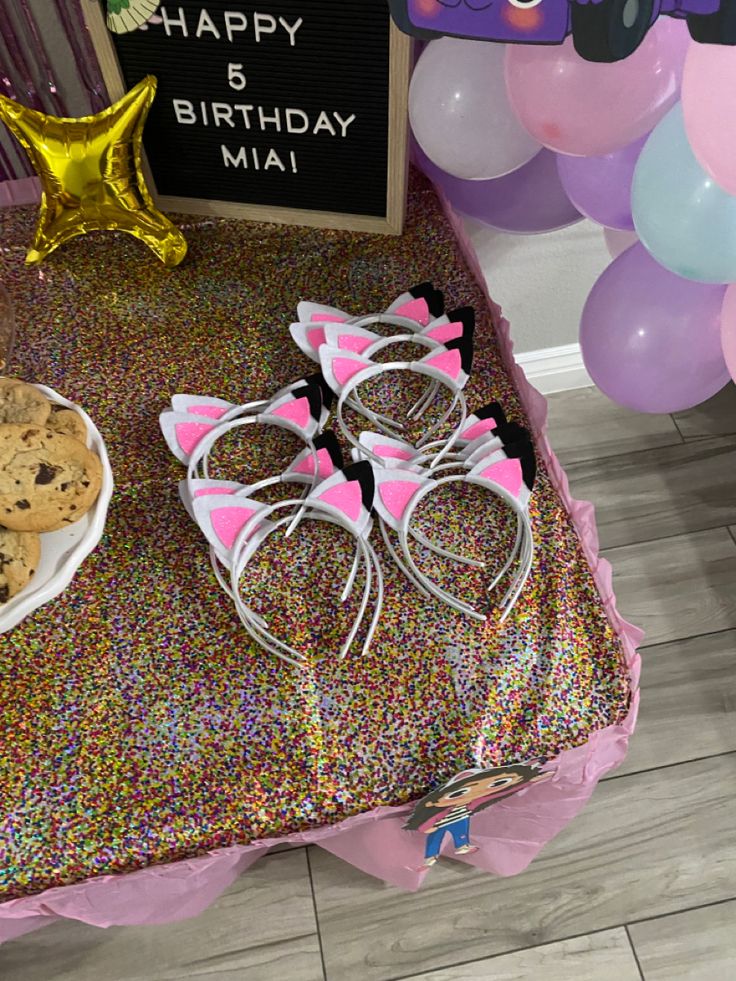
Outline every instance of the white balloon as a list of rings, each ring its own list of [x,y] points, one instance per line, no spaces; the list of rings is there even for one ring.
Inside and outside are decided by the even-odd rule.
[[[539,152],[541,145],[521,126],[508,100],[504,73],[505,45],[445,37],[428,43],[414,70],[409,93],[409,115],[414,136],[426,154],[438,167],[458,178],[484,180],[498,178],[521,167]]]

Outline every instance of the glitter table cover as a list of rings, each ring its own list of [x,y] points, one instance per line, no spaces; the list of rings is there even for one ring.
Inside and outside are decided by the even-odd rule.
[[[88,409],[107,441],[117,485],[104,539],[63,595],[0,640],[0,940],[66,915],[101,925],[167,921],[200,913],[237,875],[278,841],[314,841],[366,871],[409,889],[420,885],[423,835],[401,830],[411,802],[457,770],[544,755],[554,759],[556,777],[476,816],[472,834],[480,850],[461,859],[499,874],[516,874],[583,806],[601,775],[622,760],[636,716],[639,632],[618,617],[607,562],[599,559],[592,506],[574,501],[544,433],[546,405],[513,362],[506,323],[488,297],[470,246],[425,179],[412,176],[407,230],[401,239],[226,221],[182,220],[191,250],[185,267],[168,272],[124,236],[91,235],[70,244],[36,271],[22,265],[35,214],[24,209],[1,211],[0,280],[14,299],[19,332],[12,373],[51,386]],[[532,579],[505,626],[470,623],[441,604],[427,604],[389,565],[385,611],[371,653],[339,662],[328,656],[331,584],[323,556],[265,562],[259,587],[283,598],[278,633],[315,652],[309,667],[299,671],[260,651],[245,635],[230,604],[214,583],[201,539],[179,504],[176,485],[182,473],[159,435],[157,417],[175,391],[216,395],[234,401],[264,396],[311,367],[287,337],[298,299],[315,299],[358,312],[379,310],[404,289],[428,277],[445,291],[448,307],[472,303],[478,314],[475,367],[466,393],[471,407],[499,398],[510,416],[526,420],[535,432],[540,471],[530,510],[538,549]],[[323,540],[323,550],[350,558],[345,543]]]

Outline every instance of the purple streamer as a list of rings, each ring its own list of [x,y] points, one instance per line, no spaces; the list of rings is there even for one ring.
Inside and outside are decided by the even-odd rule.
[[[8,179],[16,179],[29,176],[34,173],[24,151],[19,148],[20,166],[20,170],[12,164],[11,159],[0,142],[0,160],[4,169],[8,175]],[[18,102],[14,85],[11,79],[4,69],[0,69],[2,73],[0,76],[0,84],[6,96]],[[15,139],[10,133],[11,141],[17,146]]]
[[[11,17],[4,5],[0,3],[0,30],[10,57],[11,62],[24,87],[30,107],[43,112],[44,107],[34,84],[29,67],[24,57],[20,41],[15,31]]]
[[[66,109],[58,91],[45,46],[40,36],[34,16],[29,6],[28,0],[20,0],[27,30],[33,40],[33,50],[36,54],[45,76],[45,89],[48,93],[52,112],[58,116],[66,116]]]
[[[73,52],[80,79],[88,90],[93,113],[99,112],[108,106],[109,102],[95,53],[81,9],[79,0],[54,0],[57,11],[68,41]]]
[[[0,142],[0,171],[3,175],[2,180],[8,180],[18,178],[20,175],[16,173],[16,170],[13,166],[7,153]]]
[[[1,62],[9,67],[0,69],[0,92],[38,111],[50,111],[58,116],[68,116],[68,110],[56,83],[54,67],[49,58],[39,27],[28,0],[21,0],[17,8],[22,30],[18,32],[5,0],[0,0],[0,38],[4,52]],[[99,112],[109,105],[107,93],[81,7],[81,0],[54,0],[57,13],[74,58],[81,85],[87,90],[92,112]],[[33,175],[34,171],[24,152],[19,154],[20,166],[16,166],[6,148],[0,143],[0,181],[6,181]]]

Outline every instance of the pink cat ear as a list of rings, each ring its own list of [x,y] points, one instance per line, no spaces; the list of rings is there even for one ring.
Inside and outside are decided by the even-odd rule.
[[[529,440],[524,440],[511,446],[496,450],[478,462],[470,472],[470,476],[476,476],[504,488],[515,497],[523,507],[527,507],[534,484],[536,472],[536,464],[533,446]]]
[[[352,378],[360,372],[375,365],[371,360],[357,354],[324,345],[319,352],[320,362],[323,376],[332,391],[339,395]]]
[[[190,481],[184,480],[179,482],[179,496],[189,516],[194,518],[193,507],[193,501],[201,497],[219,495],[233,495],[243,490],[243,485],[232,481],[198,479]]]
[[[359,435],[359,443],[380,458],[386,468],[407,467],[419,454],[416,448],[409,443],[402,440],[387,437],[379,433],[364,431]]]
[[[463,307],[452,311],[440,321],[434,321],[422,331],[422,334],[450,347],[450,342],[465,338],[472,342],[475,329],[475,313],[473,307]]]
[[[458,390],[464,388],[468,381],[473,359],[473,347],[472,336],[466,333],[461,337],[453,340],[422,358],[418,363],[430,369],[430,373],[439,379],[449,382]]]
[[[207,539],[220,555],[229,555],[236,541],[248,522],[265,509],[266,505],[246,497],[219,494],[202,496],[193,501],[193,508],[194,517]],[[254,533],[259,526],[259,521],[253,521],[248,537]]]
[[[216,423],[207,421],[204,417],[200,417],[189,413],[169,411],[161,413],[159,420],[162,433],[171,451],[178,460],[184,464],[188,464],[191,455],[203,437],[216,428]]]
[[[299,321],[306,324],[321,323],[334,323],[345,322],[351,319],[351,315],[337,308],[331,306],[305,301],[300,301],[297,307],[297,317]]]
[[[427,479],[400,469],[377,469],[374,474],[376,486],[374,505],[376,511],[383,521],[396,531],[400,529],[409,503],[419,491],[431,482]]]
[[[330,313],[313,313],[310,319],[312,323],[316,322],[325,324],[332,323],[345,323],[349,319],[346,315],[342,313],[338,315]]]
[[[173,412],[187,413],[217,421],[228,412],[236,407],[234,404],[221,399],[204,396],[195,396],[183,394],[175,394],[171,400]]]
[[[402,316],[411,319],[424,326],[429,323],[431,316],[427,302],[424,298],[414,298],[403,303],[394,310],[392,312],[398,316]]]
[[[314,455],[309,447],[304,449],[294,460],[284,474],[296,482],[308,484],[316,484],[329,478],[339,469],[343,467],[343,458],[341,449],[335,433],[330,429],[315,438],[313,444],[317,460],[316,474]]]
[[[382,339],[380,335],[366,329],[349,325],[328,324],[322,328],[327,346],[359,354],[363,354],[368,347]]]
[[[418,363],[432,369],[433,374],[448,380],[457,388],[462,387],[460,380],[462,376],[462,361],[460,351],[456,349],[448,349],[443,346],[423,357]]]
[[[302,352],[313,361],[319,363],[318,349],[326,342],[325,336],[324,327],[320,325],[316,325],[306,322],[291,323],[289,330],[291,337]]]
[[[495,452],[473,468],[471,475],[478,476],[497,484],[510,492],[513,496],[519,498],[524,480],[519,459],[510,459],[505,457],[494,460]]]
[[[319,385],[304,383],[279,397],[275,399],[261,410],[257,418],[266,423],[270,420],[286,421],[297,427],[305,437],[312,438],[318,431],[324,420],[323,405]]]
[[[457,442],[461,447],[491,433],[496,433],[507,424],[506,416],[499,402],[492,402],[469,415],[459,434]]]
[[[426,328],[421,331],[422,335],[431,338],[441,344],[444,344],[451,340],[457,339],[463,335],[464,327],[463,323],[459,321],[449,321],[438,324],[434,321]]]
[[[355,535],[361,535],[369,526],[374,499],[375,485],[372,466],[365,461],[360,461],[340,470],[313,490],[307,498],[307,502],[316,502],[340,518],[343,523],[347,523]]]
[[[425,282],[413,287],[408,291],[400,296],[391,304],[386,312],[413,320],[423,327],[427,326],[433,319],[442,315],[444,308],[444,301],[442,293],[434,289],[432,282]]]

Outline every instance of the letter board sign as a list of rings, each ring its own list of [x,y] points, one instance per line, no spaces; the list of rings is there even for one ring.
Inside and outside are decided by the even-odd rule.
[[[401,232],[406,192],[406,136],[410,41],[392,24],[386,0],[180,0],[162,3],[154,19],[143,28],[120,35],[108,32],[99,0],[85,0],[86,18],[110,97],[115,100],[149,73],[158,79],[157,94],[144,131],[144,144],[159,207],[175,211],[391,233]]]

